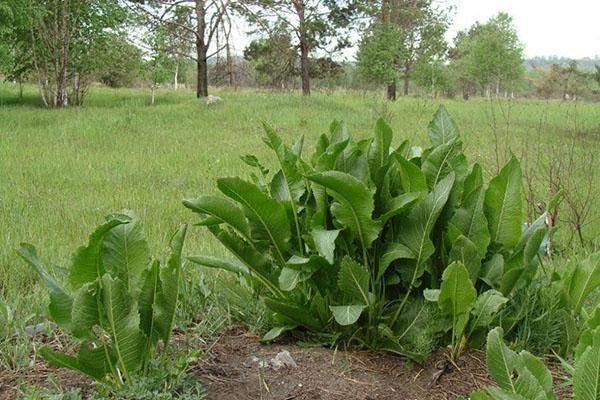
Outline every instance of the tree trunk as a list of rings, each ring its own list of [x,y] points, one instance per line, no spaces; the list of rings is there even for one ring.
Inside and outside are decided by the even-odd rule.
[[[154,105],[155,103],[155,85],[152,85],[151,90],[151,105]]]
[[[305,14],[305,7],[304,0],[294,0],[293,3],[295,10],[298,16],[299,26],[300,52],[301,73],[302,83],[302,91],[304,96],[310,95],[309,57],[310,47],[308,36],[307,38],[308,33],[306,25]]]
[[[196,96],[199,98],[208,96],[208,73],[207,56],[208,46],[205,42],[205,34],[206,26],[205,15],[206,11],[204,7],[205,0],[196,0],[196,16],[197,20],[196,41],[197,63],[197,87]]]
[[[397,96],[396,93],[396,83],[395,81],[392,83],[388,84],[387,89],[387,99],[391,101],[395,101]]]
[[[208,96],[208,67],[206,57],[206,49],[205,49],[198,53],[197,70],[197,90],[196,94],[198,98]]]
[[[403,92],[404,96],[407,96],[409,92],[410,78],[411,70],[411,66],[409,62],[406,62],[404,66],[403,88]]]
[[[179,65],[179,59],[177,59],[175,67],[174,76],[174,89],[177,90],[178,88],[178,83]]]

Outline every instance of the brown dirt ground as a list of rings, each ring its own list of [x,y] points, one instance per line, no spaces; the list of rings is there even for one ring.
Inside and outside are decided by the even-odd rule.
[[[381,400],[393,399],[410,400],[432,399],[436,400],[455,399],[490,383],[485,364],[485,354],[479,351],[467,350],[456,365],[448,364],[443,350],[435,351],[422,366],[393,355],[364,351],[339,351],[323,348],[305,348],[289,343],[261,344],[258,337],[238,327],[229,329],[202,347],[206,354],[198,363],[190,366],[190,372],[197,374],[206,386],[209,400]],[[79,388],[83,394],[89,390],[91,382],[71,371],[49,367],[43,360],[32,355],[30,367],[27,373],[18,377],[10,371],[0,371],[0,400],[15,399],[18,385],[23,383],[48,386],[48,375],[52,376],[61,388]],[[298,367],[284,367],[277,370],[270,368],[260,368],[256,359],[269,360],[283,350],[288,350]],[[187,341],[182,337],[175,337],[175,342],[180,345]],[[47,338],[41,338],[41,342],[47,342]]]
[[[215,340],[203,362],[194,367],[194,371],[201,376],[208,390],[208,400],[247,400],[270,399],[275,400],[310,399],[320,400],[431,399],[454,399],[462,395],[467,395],[473,390],[490,383],[485,366],[485,355],[477,351],[466,351],[456,366],[451,366],[435,380],[441,368],[447,365],[443,350],[433,353],[422,367],[392,355],[363,351],[336,351],[324,348],[304,348],[291,344],[281,344],[261,345],[257,337],[240,329],[231,329]],[[298,367],[286,367],[276,370],[269,368],[260,368],[253,357],[269,360],[282,350],[288,350]]]

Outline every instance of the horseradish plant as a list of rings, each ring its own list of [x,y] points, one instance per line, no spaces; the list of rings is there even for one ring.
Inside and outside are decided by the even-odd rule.
[[[252,155],[241,158],[252,168],[251,181],[236,176],[218,179],[217,186],[225,197],[207,196],[184,200],[184,205],[202,217],[201,222],[229,251],[234,258],[223,259],[204,255],[189,258],[198,264],[225,269],[245,277],[272,313],[273,328],[264,338],[270,340],[289,330],[321,342],[354,341],[361,345],[420,358],[405,340],[422,327],[425,318],[436,305],[424,300],[423,292],[427,288],[427,300],[439,302],[440,323],[436,323],[440,335],[447,335],[455,357],[469,338],[485,338],[487,327],[518,285],[526,285],[536,272],[541,244],[548,232],[542,218],[524,230],[521,173],[518,161],[514,158],[485,186],[480,165],[468,166],[457,127],[442,106],[428,127],[431,148],[419,149],[404,141],[393,149],[393,132],[383,120],[378,120],[373,138],[355,141],[342,123],[333,122],[329,135],[321,135],[311,158],[302,158],[303,137],[288,147],[273,129],[265,125],[265,142],[276,155],[279,167],[273,175]]]
[[[542,400],[556,400],[552,375],[542,361],[526,351],[517,353],[508,347],[503,340],[503,329],[498,327],[488,333],[486,357],[488,369],[497,386],[487,386],[484,390],[472,393],[470,397],[473,400],[537,399]],[[585,323],[583,332],[577,345],[574,358],[574,365],[572,366],[563,361],[564,366],[572,378],[568,383],[572,386],[573,400],[597,400],[600,396],[600,308],[597,308]]]
[[[163,344],[163,352],[167,349],[174,323],[178,296],[181,270],[181,252],[187,226],[182,226],[173,236],[170,243],[171,254],[166,264],[161,266],[159,261],[151,259],[140,221],[130,212],[126,211],[121,214],[112,215],[90,235],[87,246],[80,247],[73,256],[68,276],[68,288],[64,287],[50,275],[38,256],[35,248],[29,244],[22,244],[18,253],[39,275],[48,288],[50,297],[49,312],[51,318],[63,329],[69,332],[81,342],[76,357],[58,352],[48,347],[41,348],[40,353],[49,363],[72,369],[98,380],[119,386],[132,383],[132,376],[146,372],[161,340]]]

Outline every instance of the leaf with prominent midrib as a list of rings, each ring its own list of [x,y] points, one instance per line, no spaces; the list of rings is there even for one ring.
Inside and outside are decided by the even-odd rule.
[[[341,225],[348,228],[359,240],[364,250],[370,247],[371,243],[377,238],[381,229],[381,224],[371,218],[374,208],[373,193],[360,181],[356,178],[346,173],[335,171],[329,171],[308,176],[308,179],[325,187],[330,195],[336,200],[332,207],[332,213]]]
[[[478,253],[475,244],[464,235],[460,235],[452,244],[452,247],[449,256],[448,262],[460,261],[464,264],[468,271],[471,282],[475,285],[479,277],[481,266],[481,259]]]
[[[135,295],[139,291],[142,284],[142,274],[150,261],[149,248],[144,236],[141,224],[135,215],[129,211],[123,213],[131,218],[130,222],[116,226],[107,232],[104,237],[103,244],[102,260],[106,271],[110,272],[112,276],[117,276],[128,285],[129,290]]]
[[[481,169],[475,164],[472,172],[465,181],[464,194],[464,198],[460,208],[457,209],[451,221],[462,233],[476,245],[478,253],[481,259],[485,257],[490,240],[490,236],[488,226],[488,222],[484,213],[484,205],[485,191],[482,185]]]
[[[340,325],[345,326],[354,324],[359,318],[366,306],[361,304],[357,305],[332,306],[328,306],[333,314],[333,315],[336,322]]]
[[[70,269],[69,282],[73,287],[78,288],[86,283],[91,282],[103,276],[105,272],[102,257],[103,247],[102,243],[105,236],[110,230],[119,225],[127,223],[131,220],[128,216],[114,215],[105,223],[101,225],[90,235],[88,245],[79,248],[73,257],[72,265]]]
[[[241,209],[240,209],[233,203],[226,199],[214,196],[200,196],[199,198],[187,199],[183,201],[184,206],[197,213],[214,217],[223,222],[227,223],[241,235],[246,238],[249,238],[250,230],[248,223]]]
[[[373,142],[371,142],[368,153],[369,168],[371,173],[371,178],[374,182],[378,182],[379,173],[382,167],[387,163],[390,152],[390,147],[393,135],[390,126],[381,118],[377,120],[374,138]]]
[[[179,297],[180,279],[182,264],[182,259],[181,254],[187,229],[187,225],[182,225],[171,239],[170,244],[171,253],[166,265],[161,268],[159,274],[161,289],[157,296],[155,306],[155,325],[165,346],[168,346],[175,320],[177,303]]]
[[[63,327],[68,327],[71,322],[71,315],[73,299],[65,290],[47,271],[37,254],[35,247],[23,242],[17,252],[21,258],[33,268],[43,280],[49,291],[50,298],[49,311],[52,318],[57,324]]]
[[[575,372],[573,378],[573,383],[574,399],[581,400],[596,400],[600,398],[600,344],[596,344],[595,346],[588,347],[579,358],[575,366]]]
[[[398,162],[400,178],[403,188],[406,193],[424,191],[428,190],[426,178],[422,171],[417,165],[398,154],[395,155]]]
[[[279,291],[275,273],[273,266],[263,254],[259,252],[253,247],[232,231],[228,231],[215,226],[209,228],[210,232],[241,262],[250,270],[252,275],[265,286],[275,295],[281,295],[281,292]]]
[[[147,362],[155,347],[159,337],[159,334],[155,326],[155,305],[158,294],[162,289],[159,275],[160,263],[156,260],[151,263],[150,268],[145,271],[144,282],[139,298],[140,327],[145,337],[145,344],[146,350],[143,352],[144,362]]]
[[[281,139],[274,129],[264,122],[263,127],[267,136],[265,141],[270,148],[276,153],[281,169],[281,176],[283,181],[284,191],[284,195],[279,199],[291,201],[293,206],[297,203],[305,190],[305,185],[303,177],[299,172],[295,164],[298,156],[285,146]]]
[[[432,151],[425,156],[422,162],[421,169],[426,178],[429,188],[433,188],[444,178],[450,173],[454,173],[456,180],[461,181],[467,174],[468,165],[465,157],[462,151],[462,143],[458,141],[447,142],[432,149]]]
[[[283,204],[269,197],[255,185],[236,177],[230,178],[222,178],[218,180],[218,188],[227,196],[238,202],[242,205],[244,212],[250,223],[252,235],[255,240],[265,240],[271,243],[273,247],[275,258],[284,266],[291,235],[290,225]]]
[[[433,146],[438,146],[449,142],[459,137],[459,132],[458,128],[443,105],[440,105],[428,127],[428,131],[429,137]]]
[[[108,273],[101,278],[103,294],[103,304],[104,308],[103,312],[106,324],[105,329],[110,336],[111,346],[114,351],[117,364],[125,378],[129,380],[132,373],[136,371],[140,364],[142,352],[144,351],[144,342],[142,333],[139,328],[139,323],[140,319],[139,312],[133,301],[127,292],[126,286],[119,278],[113,279]]]
[[[412,252],[415,260],[415,268],[411,274],[411,284],[420,277],[424,269],[424,262],[434,253],[434,247],[430,235],[437,220],[447,200],[454,181],[454,174],[450,173],[447,177],[442,180],[426,198],[425,200],[412,209],[408,216],[402,218],[400,226],[403,227],[402,233],[399,237],[399,242],[409,248]]]
[[[51,365],[62,367],[78,371],[98,381],[102,381],[108,372],[108,363],[105,352],[103,348],[90,348],[85,342],[81,346],[78,356],[74,357],[63,353],[57,352],[47,346],[45,346],[39,349],[39,354]]]
[[[461,338],[477,295],[476,291],[469,278],[469,274],[464,264],[455,261],[444,270],[440,290],[438,301],[439,306],[443,313],[451,317],[453,322],[453,334],[456,340]]]
[[[575,313],[579,313],[585,301],[594,290],[600,286],[600,253],[595,253],[582,261],[575,264],[574,269],[571,274],[565,274],[564,284],[565,290],[568,295]]]
[[[369,304],[368,296],[369,284],[369,273],[364,266],[354,261],[349,257],[347,256],[342,259],[341,264],[338,281],[338,286],[343,293],[350,298],[362,301],[366,304]]]
[[[494,379],[500,388],[511,393],[516,393],[516,389],[512,380],[514,370],[520,362],[518,355],[504,344],[503,339],[503,332],[502,328],[498,327],[489,332],[487,339],[486,354],[487,362],[487,366],[490,374]]]
[[[484,209],[488,222],[491,238],[491,242],[502,246],[503,249],[508,250],[518,243],[521,235],[523,220],[522,193],[522,176],[519,161],[513,156],[509,163],[503,168],[498,176],[492,179],[485,194]]]
[[[74,336],[83,339],[92,337],[94,326],[100,324],[99,315],[99,286],[98,282],[89,282],[81,287],[74,293],[74,297],[71,320],[71,330]]]
[[[508,302],[507,298],[503,296],[501,292],[491,289],[479,295],[475,303],[471,312],[473,316],[473,318],[470,324],[472,330],[479,328],[487,328],[491,324],[499,310]]]
[[[322,227],[318,226],[311,231],[311,235],[315,245],[315,247],[319,254],[327,260],[330,264],[334,263],[335,242],[339,234],[340,230],[326,230]]]
[[[305,307],[301,307],[295,304],[286,301],[282,301],[269,298],[264,298],[264,302],[266,307],[286,318],[288,320],[296,324],[303,326],[308,329],[317,332],[322,332],[322,326],[319,320],[309,313]]]
[[[379,260],[379,267],[377,273],[376,280],[379,281],[384,275],[388,268],[390,264],[396,260],[401,259],[413,259],[414,255],[412,251],[407,247],[399,243],[392,242],[387,245],[384,250],[382,255]]]
[[[236,259],[228,260],[212,256],[200,255],[198,256],[191,256],[187,257],[188,260],[205,267],[222,269],[231,272],[238,274],[246,275],[250,272],[247,266]]]

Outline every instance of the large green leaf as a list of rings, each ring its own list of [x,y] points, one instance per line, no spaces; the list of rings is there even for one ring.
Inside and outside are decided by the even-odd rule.
[[[118,225],[107,232],[104,237],[103,244],[102,258],[104,269],[114,277],[119,277],[135,295],[140,289],[142,284],[142,274],[150,260],[149,250],[148,245],[145,239],[141,223],[138,219],[132,212],[126,211],[126,215],[130,217],[131,221],[127,223]]]
[[[384,224],[391,218],[399,215],[406,212],[427,194],[424,190],[420,192],[411,192],[402,194],[391,199],[387,202],[386,207],[383,214],[378,217],[378,220]]]
[[[269,126],[265,123],[262,124],[267,135],[265,142],[273,149],[277,156],[281,169],[273,178],[271,186],[272,196],[278,200],[287,201],[290,207],[298,244],[298,249],[302,254],[303,249],[297,203],[300,199],[306,190],[305,180],[297,166],[298,155],[286,147],[277,133]],[[298,151],[299,153],[303,142],[300,142]]]
[[[428,132],[430,140],[433,146],[438,146],[452,141],[458,138],[459,134],[458,128],[443,105],[441,105],[436,112],[433,119],[428,126]]]
[[[193,256],[187,257],[188,260],[197,264],[205,267],[222,269],[231,272],[238,274],[247,275],[250,271],[247,266],[238,260],[229,260],[216,257],[212,256],[201,255],[197,256]]]
[[[491,242],[496,243],[506,250],[510,249],[519,242],[523,221],[522,188],[522,177],[520,165],[514,156],[501,171],[500,174],[491,181],[485,194],[484,210],[487,218],[491,237]]]
[[[329,307],[333,314],[335,321],[339,324],[343,326],[351,325],[355,323],[359,318],[363,311],[366,307],[366,305],[359,304],[360,305],[329,306]]]
[[[144,349],[144,340],[143,335],[139,328],[140,317],[138,309],[132,298],[128,294],[126,285],[119,278],[113,279],[108,273],[101,278],[103,294],[102,299],[104,308],[103,312],[106,326],[104,327],[107,333],[110,337],[111,347],[115,354],[117,366],[127,381],[131,381],[131,374],[135,372],[139,367]]]
[[[277,156],[281,169],[281,175],[283,179],[285,191],[285,195],[279,198],[281,200],[290,200],[293,204],[297,203],[305,190],[304,180],[296,166],[298,155],[286,147],[281,139],[274,129],[264,122],[263,127],[267,136],[265,141],[273,150]]]
[[[379,118],[376,124],[374,139],[371,143],[368,153],[368,160],[371,174],[371,178],[374,182],[378,182],[378,177],[381,169],[387,164],[390,153],[390,148],[393,134],[389,125],[381,118]]]
[[[177,303],[179,298],[182,264],[182,259],[181,254],[187,230],[187,225],[182,225],[172,237],[170,243],[171,253],[166,265],[161,269],[159,274],[161,289],[157,297],[155,305],[155,325],[166,348],[169,344],[169,341],[175,321]]]
[[[159,277],[160,263],[156,260],[151,263],[150,268],[145,271],[142,289],[140,292],[138,302],[140,318],[140,326],[145,338],[145,351],[142,353],[144,358],[143,363],[147,362],[153,353],[160,334],[156,329],[155,324],[155,305],[158,295],[162,289]]]
[[[482,185],[472,191],[466,197],[461,206],[456,211],[451,221],[466,237],[476,245],[480,259],[485,257],[490,240],[490,236],[488,227],[488,223],[484,213],[484,202],[485,192]]]
[[[399,259],[414,259],[414,253],[407,247],[399,243],[391,242],[385,248],[380,258],[379,263],[376,279],[378,281],[383,277],[391,263]]]
[[[475,285],[479,277],[481,266],[481,258],[478,253],[477,248],[473,242],[463,235],[461,235],[453,242],[449,257],[449,261],[450,263],[458,261],[464,264],[468,271],[471,282]]]
[[[264,298],[264,302],[266,307],[284,317],[291,322],[316,332],[320,332],[323,327],[319,320],[309,313],[306,307],[301,307],[295,304],[285,301],[268,298]]]
[[[272,292],[275,296],[282,296],[277,284],[276,275],[272,270],[272,266],[266,258],[252,246],[234,233],[227,231],[215,226],[208,228],[211,232],[232,254],[250,270],[253,276]]]
[[[430,235],[441,212],[445,205],[454,182],[454,174],[450,173],[447,177],[442,180],[426,198],[425,200],[412,209],[408,216],[402,218],[400,225],[403,227],[402,233],[399,237],[399,242],[404,245],[412,251],[415,262],[414,269],[408,272],[410,288],[421,275],[424,270],[425,262],[434,252],[434,246],[431,240]]]
[[[286,254],[289,247],[289,242],[291,235],[290,225],[283,204],[269,197],[255,185],[236,177],[231,178],[222,178],[218,180],[218,187],[224,194],[241,204],[245,214],[249,221],[252,235],[255,240],[265,240],[272,244],[274,255],[281,264],[285,264]]]
[[[503,340],[503,332],[502,328],[498,327],[489,332],[487,340],[486,352],[487,360],[487,365],[489,372],[500,388],[511,393],[516,393],[516,388],[512,379],[515,368],[520,364],[520,360],[517,354],[506,346]]]
[[[102,258],[103,248],[103,241],[106,234],[112,229],[119,225],[130,222],[130,218],[126,216],[114,215],[105,223],[101,225],[90,235],[88,245],[79,248],[73,257],[71,268],[70,267],[69,281],[73,287],[78,288],[87,283],[98,279],[104,275],[105,269]]]
[[[584,324],[580,329],[579,341],[577,344],[575,351],[575,360],[577,361],[586,349],[591,346],[600,345],[600,305],[597,305],[596,307]]]
[[[523,366],[519,371],[519,378],[516,383],[518,393],[525,396],[526,391],[530,393],[529,398],[533,398],[536,396],[541,399],[554,399],[553,388],[553,379],[551,373],[542,361],[527,351],[522,351],[518,354]],[[532,377],[526,380],[526,376],[525,371]],[[524,390],[520,390],[519,386],[524,387]]]
[[[509,300],[501,294],[499,291],[492,289],[486,291],[477,297],[472,310],[471,330],[474,330],[478,328],[487,328],[493,321],[495,317],[500,310]]]
[[[464,264],[458,262],[454,262],[445,269],[443,274],[438,301],[439,306],[443,313],[447,315],[452,319],[453,335],[455,339],[460,339],[462,336],[467,323],[469,319],[469,314],[475,301],[477,294],[475,289],[469,277],[469,273]]]
[[[399,170],[402,186],[405,192],[416,192],[429,190],[428,189],[426,178],[420,168],[412,162],[407,160],[399,154],[395,154],[399,165]]]
[[[344,227],[348,228],[359,240],[364,252],[369,248],[371,244],[378,236],[381,229],[381,224],[372,219],[374,208],[373,193],[360,181],[354,177],[348,174],[336,171],[330,171],[308,176],[308,179],[321,185],[327,188],[327,192],[336,200],[331,209],[332,213],[340,224]]]
[[[429,188],[433,188],[443,179],[451,173],[453,173],[457,181],[461,181],[467,174],[468,164],[462,150],[462,143],[456,140],[451,142],[445,143],[436,147],[429,153],[425,157],[422,162],[421,168],[426,178]]]
[[[579,313],[584,305],[585,301],[589,296],[600,284],[600,253],[595,253],[580,262],[571,264],[574,268],[571,273],[565,275],[563,283],[573,309],[575,313]]]
[[[68,327],[71,322],[71,314],[73,299],[57,281],[47,272],[46,268],[39,258],[36,251],[35,247],[23,242],[17,252],[22,259],[30,265],[43,280],[49,291],[50,300],[49,309],[50,315],[57,324],[63,327]]]
[[[339,273],[338,284],[341,291],[349,298],[361,301],[365,304],[369,304],[368,296],[369,284],[369,273],[364,266],[354,261],[349,257],[347,256],[342,259]]]
[[[577,361],[575,371],[573,378],[573,383],[574,399],[579,400],[598,400],[600,397],[600,344],[596,344],[595,346],[591,346],[586,349]]]
[[[90,348],[84,343],[81,348],[77,357],[54,351],[49,347],[45,346],[39,349],[39,354],[51,365],[66,368],[77,371],[92,378],[100,381],[104,379],[108,371],[108,362],[106,358],[106,354],[104,348]]]
[[[184,206],[193,211],[202,215],[206,215],[214,217],[221,221],[226,223],[236,230],[239,234],[248,239],[250,235],[250,229],[247,221],[241,209],[238,208],[235,204],[228,200],[223,198],[212,196],[200,196],[199,198],[187,199],[183,201]]]
[[[316,249],[320,255],[326,259],[330,264],[334,263],[335,242],[339,234],[340,230],[326,230],[322,227],[318,226],[311,231],[311,235]]]
[[[71,331],[75,337],[84,339],[93,337],[93,327],[100,324],[99,308],[100,300],[99,286],[98,282],[89,282],[82,286],[74,294],[74,298],[71,319]]]

